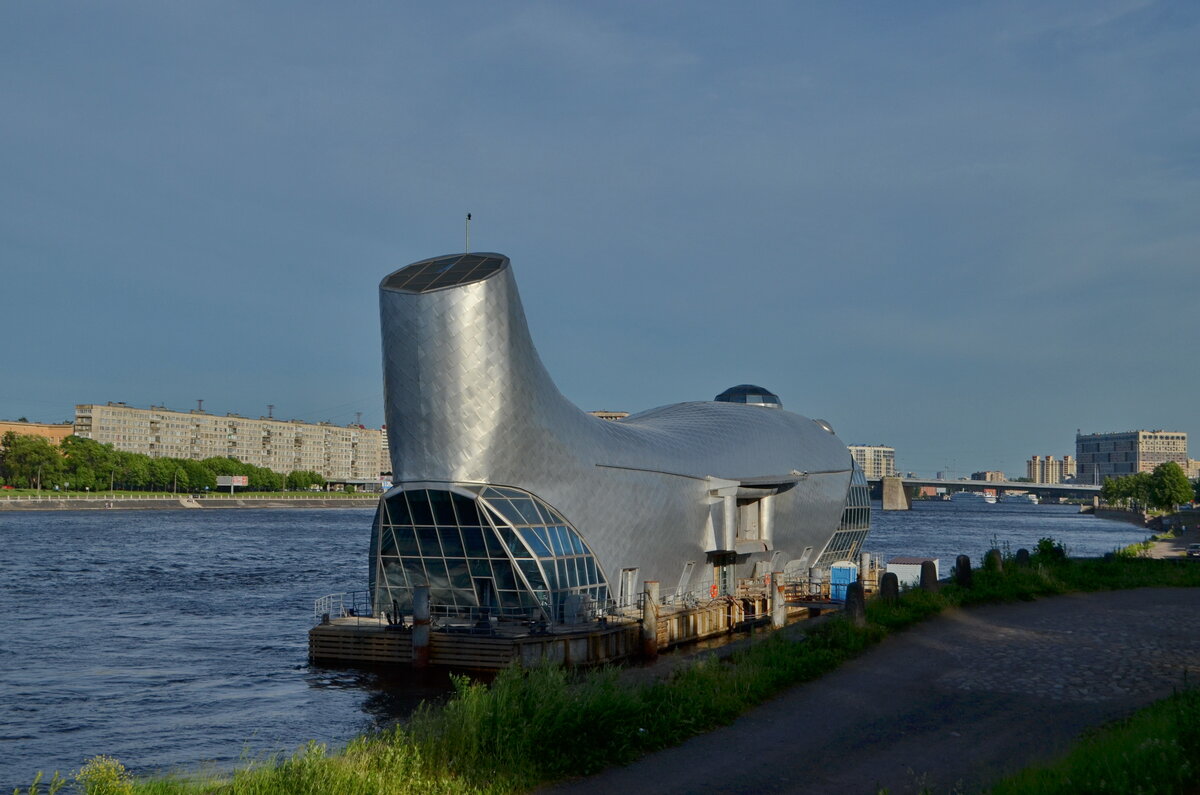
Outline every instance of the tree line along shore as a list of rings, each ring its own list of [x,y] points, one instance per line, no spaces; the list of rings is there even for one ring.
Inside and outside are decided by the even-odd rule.
[[[46,438],[9,432],[0,437],[0,485],[4,492],[26,491],[88,494],[117,491],[167,494],[198,494],[215,490],[219,476],[244,476],[247,480],[244,492],[259,495],[277,495],[287,491],[305,492],[324,487],[327,480],[318,472],[299,470],[285,474],[229,458],[217,457],[200,460],[159,457],[117,450],[112,445],[73,435],[66,437],[58,446]]]

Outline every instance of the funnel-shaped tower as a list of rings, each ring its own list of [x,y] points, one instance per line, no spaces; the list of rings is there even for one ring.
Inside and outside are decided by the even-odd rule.
[[[380,285],[386,413],[395,487],[382,497],[372,544],[372,588],[377,606],[408,606],[414,585],[430,585],[433,600],[449,610],[525,616],[539,612],[554,621],[575,621],[612,601],[632,600],[643,579],[657,579],[665,593],[732,592],[738,580],[780,568],[801,570],[854,556],[868,530],[866,488],[846,448],[827,426],[764,402],[702,401],[665,406],[612,423],[580,411],[558,391],[533,347],[508,257],[484,253],[443,256],[419,262],[388,275]]]

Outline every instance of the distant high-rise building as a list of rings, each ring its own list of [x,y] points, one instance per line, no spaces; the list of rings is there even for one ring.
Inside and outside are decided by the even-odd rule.
[[[1144,472],[1151,472],[1159,465],[1168,461],[1176,461],[1186,472],[1188,467],[1188,445],[1186,432],[1157,430],[1139,430],[1113,433],[1076,434],[1076,454],[1078,461],[1077,482],[1100,485],[1106,477],[1119,477]]]
[[[1051,455],[1042,457],[1036,455],[1027,461],[1026,475],[1032,482],[1046,484],[1055,484],[1064,482],[1075,478],[1077,474],[1076,460],[1069,455],[1064,456],[1061,460],[1057,460]]]
[[[1002,471],[993,471],[989,470],[972,473],[971,480],[990,482],[1002,482],[1008,480]]]
[[[895,458],[895,451],[893,447],[878,445],[859,445],[851,444],[848,448],[853,458],[867,478],[891,477],[896,475]]]
[[[76,435],[111,445],[116,449],[150,456],[201,460],[212,457],[227,457],[282,473],[294,471],[313,471],[332,481],[377,481],[381,472],[389,468],[381,431],[357,425],[344,426],[267,418],[252,419],[235,414],[215,415],[198,409],[185,412],[170,410],[160,406],[147,409],[112,402],[105,404],[77,404],[74,431]]]

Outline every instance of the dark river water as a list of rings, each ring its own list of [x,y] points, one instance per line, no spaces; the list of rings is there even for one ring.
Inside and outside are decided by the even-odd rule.
[[[449,686],[446,672],[391,674],[310,666],[306,659],[306,634],[315,596],[365,588],[371,509],[219,510],[0,513],[0,792],[29,784],[36,770],[72,772],[93,754],[113,754],[135,772],[223,765],[296,747],[311,739],[337,745],[362,732],[407,715],[420,700],[443,698]],[[1078,515],[1074,507],[916,502],[911,512],[875,512],[867,549],[884,557],[904,554],[952,557],[965,552],[976,562],[994,542],[1031,547],[1045,535],[1065,542],[1071,555],[1098,555],[1146,537],[1140,528]]]

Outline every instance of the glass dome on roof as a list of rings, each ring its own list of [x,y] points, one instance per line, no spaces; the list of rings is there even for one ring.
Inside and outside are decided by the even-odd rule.
[[[713,399],[717,402],[724,402],[748,404],[771,408],[782,408],[782,403],[777,395],[762,387],[750,384],[741,384],[727,389]]]

